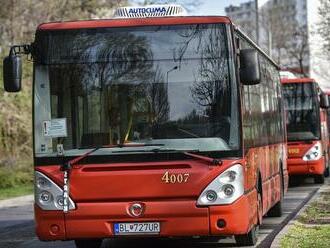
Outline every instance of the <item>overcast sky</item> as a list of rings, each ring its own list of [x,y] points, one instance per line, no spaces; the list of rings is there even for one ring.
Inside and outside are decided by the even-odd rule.
[[[195,0],[179,0],[175,1],[167,0],[169,1],[164,0],[162,1],[160,0],[157,2],[162,3],[175,2],[182,5],[187,7],[189,11],[189,14],[194,15],[225,15],[225,13],[224,8],[232,4],[233,5],[239,5],[239,4],[244,2],[248,2],[248,0]],[[196,7],[192,8],[189,7],[189,3],[199,3]],[[136,3],[142,3],[145,1],[143,0],[131,0],[131,2]],[[261,5],[268,0],[259,0],[259,5]]]

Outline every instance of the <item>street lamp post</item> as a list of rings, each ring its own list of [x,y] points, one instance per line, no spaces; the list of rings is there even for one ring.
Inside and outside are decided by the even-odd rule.
[[[258,0],[255,0],[256,18],[255,16],[256,21],[255,19],[256,23],[256,39],[258,46],[259,44],[259,12],[258,5],[259,7],[258,2]]]
[[[173,71],[178,69],[178,66],[174,66],[173,68],[168,71],[167,70],[166,76],[167,74],[166,79],[166,83],[168,86],[169,73]]]

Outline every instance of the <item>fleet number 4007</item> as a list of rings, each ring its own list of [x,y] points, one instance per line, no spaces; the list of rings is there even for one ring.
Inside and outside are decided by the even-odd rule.
[[[188,173],[171,173],[167,171],[163,174],[162,179],[162,181],[166,183],[167,184],[172,184],[179,183],[179,184],[183,183],[187,183],[190,176],[190,174]]]

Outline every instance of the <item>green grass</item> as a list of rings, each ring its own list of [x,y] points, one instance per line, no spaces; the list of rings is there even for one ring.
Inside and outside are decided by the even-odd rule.
[[[313,226],[309,225],[295,224],[289,231],[282,239],[280,245],[281,243],[281,248],[325,248],[330,247],[330,225],[323,225]]]
[[[0,187],[0,200],[20,196],[31,194],[33,193],[33,184],[27,184],[25,185],[19,185],[15,187],[3,188],[1,189]]]
[[[299,216],[298,221],[305,224],[330,224],[330,197],[328,192],[326,193],[321,193],[317,200],[308,206],[304,212]]]
[[[0,164],[0,199],[4,199],[19,196],[30,194],[33,192],[33,167],[32,163],[28,160],[22,161],[14,161],[16,160],[10,161],[5,163],[4,162]]]

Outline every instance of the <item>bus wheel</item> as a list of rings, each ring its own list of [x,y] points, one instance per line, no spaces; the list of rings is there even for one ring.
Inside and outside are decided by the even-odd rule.
[[[314,178],[314,183],[317,184],[324,184],[325,180],[325,175],[323,174],[321,175],[315,175]]]
[[[100,248],[102,244],[103,239],[78,239],[80,240],[75,240],[75,244],[77,248]]]
[[[257,225],[255,225],[247,234],[239,235],[235,235],[235,240],[237,245],[240,246],[252,246],[256,245],[258,237],[259,226]]]
[[[280,181],[280,200],[268,211],[267,216],[270,217],[281,217],[282,215],[282,202],[284,193],[284,189],[282,175]]]

